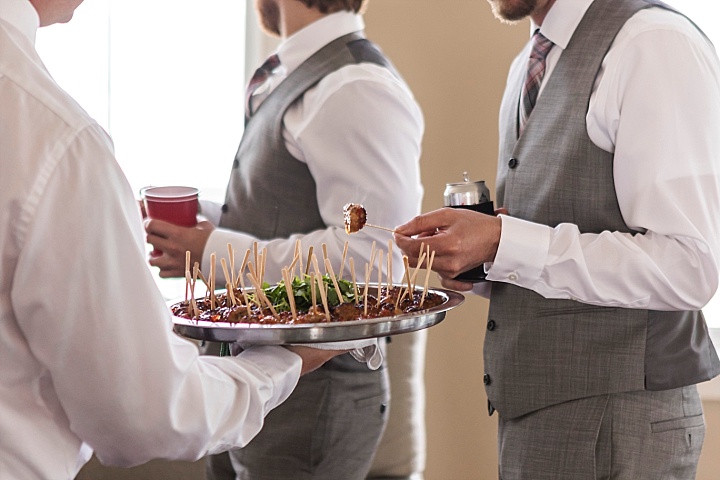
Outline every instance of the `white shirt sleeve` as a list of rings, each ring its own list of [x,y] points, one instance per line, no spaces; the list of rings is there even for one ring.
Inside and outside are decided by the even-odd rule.
[[[216,226],[219,224],[222,213],[222,205],[216,202],[199,199],[201,213],[200,213],[205,219],[211,223]]]
[[[496,259],[488,274],[488,279],[513,283],[533,290],[548,298],[568,298],[591,304],[663,310],[700,309],[710,300],[718,285],[718,260],[720,256],[720,119],[720,65],[711,45],[680,16],[652,9],[632,18],[618,36],[604,61],[587,117],[589,135],[595,144],[604,149],[615,152],[615,186],[621,211],[626,224],[641,233],[634,235],[616,232],[582,233],[574,225],[562,224],[553,229],[504,216],[502,238]],[[664,16],[663,28],[649,26],[657,15]]]
[[[112,156],[110,142],[98,126],[92,126],[80,132],[55,163],[40,174],[20,217],[18,240],[23,252],[18,258],[12,290],[12,304],[24,340],[47,373],[47,385],[55,394],[69,427],[96,452],[102,463],[131,465],[157,458],[195,459],[224,447],[245,445],[260,429],[265,415],[289,395],[299,378],[301,362],[298,356],[281,347],[267,347],[249,351],[236,358],[200,358],[195,345],[173,334],[170,313],[156,286],[145,261],[143,233],[139,210],[124,176]]]
[[[372,242],[386,253],[392,237],[389,232],[368,227],[351,235],[345,233],[342,209],[347,202],[360,203],[367,209],[368,223],[391,228],[406,222],[419,213],[423,190],[420,181],[419,161],[424,124],[420,109],[407,88],[387,70],[376,65],[362,64],[345,67],[327,76],[288,110],[284,119],[287,148],[295,157],[307,164],[317,186],[317,199],[321,216],[328,228],[301,235],[258,242],[259,248],[268,247],[267,281],[278,281],[281,268],[292,263],[296,240],[300,238],[304,252],[312,245],[322,265],[322,244],[326,245],[335,273],[339,273],[344,243],[349,242],[348,258],[353,257],[358,278],[364,277],[364,264],[369,260]],[[236,265],[240,265],[243,255],[256,239],[244,233],[218,229],[211,234],[203,255],[203,270],[209,272],[209,255],[215,251],[219,263],[222,254],[226,256],[228,242],[232,242],[236,250]],[[393,275],[396,279],[402,276],[401,252],[395,246]],[[343,277],[349,278],[347,259]]]

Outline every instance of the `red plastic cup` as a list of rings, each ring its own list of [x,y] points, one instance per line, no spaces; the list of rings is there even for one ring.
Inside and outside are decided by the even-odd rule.
[[[165,186],[161,187],[147,187],[142,190],[142,197],[147,217],[161,220],[169,222],[179,226],[190,227],[197,225],[197,217],[199,204],[198,200],[199,192],[197,188],[181,186]],[[162,251],[155,249],[150,253],[154,256],[161,255]]]

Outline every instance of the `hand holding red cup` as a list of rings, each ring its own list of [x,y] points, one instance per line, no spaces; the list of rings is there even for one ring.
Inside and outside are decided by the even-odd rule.
[[[193,187],[179,186],[163,186],[161,187],[147,187],[142,190],[141,194],[146,214],[148,218],[162,220],[179,226],[190,227],[197,225],[197,216],[199,209],[199,190]],[[156,249],[150,253],[154,256],[159,256],[163,252]]]

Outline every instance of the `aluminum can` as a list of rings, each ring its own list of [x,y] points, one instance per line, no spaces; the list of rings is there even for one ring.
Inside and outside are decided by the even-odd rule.
[[[481,205],[487,203],[492,204],[489,190],[483,181],[474,181],[476,182],[466,181],[468,182],[447,183],[444,193],[444,205],[453,207],[474,206]]]
[[[447,207],[468,209],[490,215],[494,215],[494,207],[489,190],[483,181],[470,181],[466,171],[463,174],[464,182],[447,183],[444,193],[444,205]],[[455,279],[463,281],[476,283],[487,280],[483,265],[456,276]]]

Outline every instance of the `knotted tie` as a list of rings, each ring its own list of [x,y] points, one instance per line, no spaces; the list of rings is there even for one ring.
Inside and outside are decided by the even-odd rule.
[[[545,63],[546,57],[553,45],[553,43],[541,34],[539,30],[536,30],[532,39],[532,47],[526,76],[523,88],[521,92],[519,112],[519,133],[522,133],[529,116],[535,105],[545,71]]]
[[[246,90],[245,107],[245,117],[246,122],[254,112],[252,103],[258,103],[256,102],[252,102],[256,90],[267,81],[273,71],[281,64],[278,56],[275,54],[269,57],[255,72],[250,80]]]

